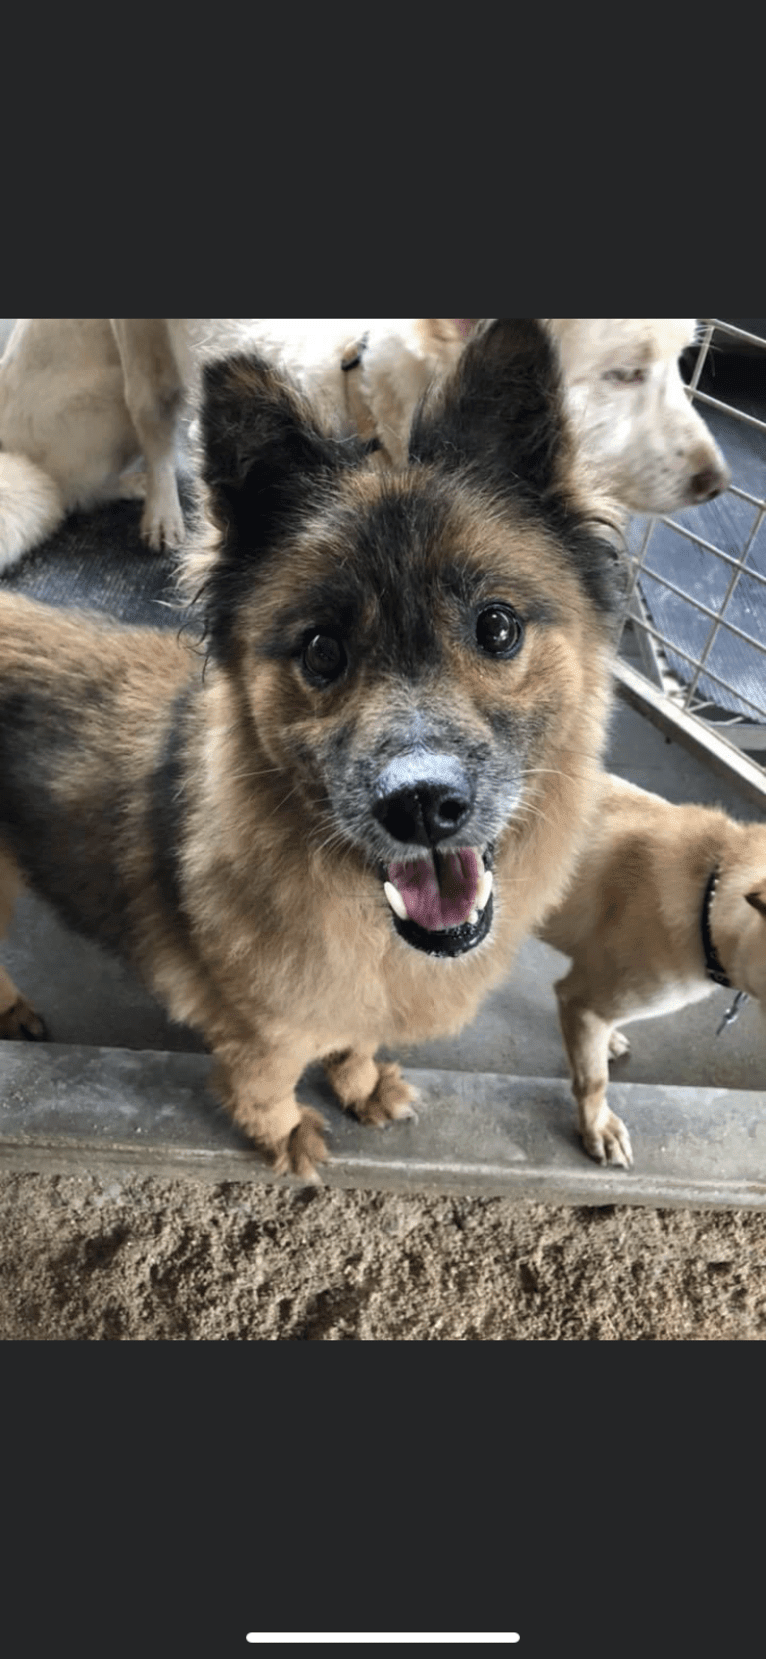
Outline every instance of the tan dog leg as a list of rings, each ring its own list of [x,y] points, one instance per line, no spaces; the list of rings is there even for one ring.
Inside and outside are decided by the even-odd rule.
[[[402,1077],[397,1064],[376,1062],[372,1054],[361,1054],[353,1049],[325,1056],[323,1065],[329,1081],[341,1104],[363,1123],[380,1127],[394,1120],[415,1117],[411,1101],[417,1098],[417,1093]]]
[[[601,1164],[610,1163],[630,1167],[633,1161],[630,1140],[626,1126],[608,1107],[605,1096],[608,1085],[608,1057],[612,1027],[572,994],[570,976],[556,984],[560,1022],[572,1076],[572,1087],[578,1108],[580,1134],[587,1152]]]
[[[118,494],[118,499],[129,500],[145,500],[147,492],[147,480],[145,472],[124,472],[119,477],[117,486]]]
[[[315,1166],[328,1158],[322,1132],[327,1126],[320,1114],[310,1107],[300,1105],[295,1098],[294,1089],[308,1060],[314,1058],[315,1051],[301,1052],[299,1047],[255,1055],[252,1046],[235,1049],[228,1045],[216,1052],[217,1072],[214,1082],[233,1121],[253,1142],[275,1173],[292,1173],[309,1181],[320,1182]]]
[[[178,495],[175,467],[177,428],[183,400],[183,388],[164,319],[112,319],[112,325],[123,368],[125,401],[142,448],[146,464],[146,501],[141,524],[141,536],[154,550],[181,545],[186,533]]]
[[[46,1035],[44,1024],[31,1005],[18,990],[5,969],[0,966],[0,1038],[16,1040],[24,1039],[35,1040],[43,1039]],[[0,936],[5,932],[11,920],[21,885],[15,866],[4,854],[0,853]]]
[[[27,1000],[22,996],[5,970],[0,965],[0,1039],[23,1040],[40,1040],[45,1038],[46,1034],[44,1023]]]

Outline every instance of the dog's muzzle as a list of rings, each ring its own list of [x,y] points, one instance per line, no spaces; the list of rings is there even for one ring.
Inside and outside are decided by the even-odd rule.
[[[475,787],[457,757],[425,751],[418,751],[392,760],[379,775],[373,792],[372,813],[389,837],[408,850],[384,866],[384,892],[393,914],[394,926],[402,938],[413,947],[438,956],[456,956],[471,950],[488,934],[492,920],[490,848],[456,844],[456,837],[469,819],[475,803]]]

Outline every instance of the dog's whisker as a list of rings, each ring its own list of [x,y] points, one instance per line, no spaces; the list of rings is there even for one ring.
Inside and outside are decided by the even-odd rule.
[[[522,782],[527,778],[536,774],[549,774],[563,777],[568,781],[576,780],[581,781],[592,781],[595,769],[597,773],[601,771],[600,756],[592,756],[584,755],[580,757],[582,769],[569,769],[534,766],[525,768],[522,774]]]
[[[538,807],[529,801],[525,801],[519,808],[513,818],[516,823],[523,821],[525,815],[532,816],[539,818],[551,827],[553,821]]]
[[[536,775],[544,774],[563,778],[566,782],[581,781],[588,781],[590,774],[586,772],[576,772],[566,771],[560,768],[533,767],[527,770],[523,775],[522,782]]]
[[[233,782],[249,781],[250,780],[271,775],[280,775],[281,768],[272,767],[255,770],[243,770],[230,773],[229,776]]]
[[[300,788],[300,784],[295,784],[291,790],[277,802],[271,812],[266,815],[268,819],[273,818],[277,813],[281,812],[284,807],[291,798],[297,793]]]

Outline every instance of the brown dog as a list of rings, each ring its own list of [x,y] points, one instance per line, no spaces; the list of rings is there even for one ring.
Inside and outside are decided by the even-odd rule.
[[[113,625],[11,596],[0,597],[0,840],[5,918],[20,880],[45,895],[67,922],[128,957],[175,1018],[199,1029],[214,1052],[226,1107],[275,1168],[308,1176],[326,1155],[318,1114],[297,1104],[294,1089],[307,1062],[321,1058],[342,1105],[374,1125],[410,1114],[410,1091],[396,1067],[375,1062],[376,1047],[458,1029],[503,975],[518,943],[559,896],[587,828],[607,709],[614,628],[623,586],[621,567],[594,501],[581,497],[553,347],[538,324],[497,322],[471,340],[452,375],[415,415],[407,467],[381,472],[358,439],[333,437],[295,390],[262,359],[240,355],[206,367],[202,415],[203,468],[210,526],[184,564],[206,625],[207,657],[174,633]],[[0,986],[0,1030],[41,1034],[38,1018],[6,976]]]
[[[536,930],[538,937],[573,959],[569,973],[556,984],[561,1026],[570,1065],[585,1149],[600,1162],[631,1166],[632,1152],[627,1128],[607,1106],[608,1057],[626,1054],[630,1045],[616,1023],[668,1013],[711,994],[717,984],[729,985],[758,1000],[766,1010],[766,825],[737,823],[721,811],[690,805],[677,806],[606,773],[599,784],[601,801],[565,901]]]

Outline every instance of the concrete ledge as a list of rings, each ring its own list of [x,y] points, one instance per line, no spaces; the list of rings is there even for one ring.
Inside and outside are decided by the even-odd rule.
[[[581,1150],[569,1088],[562,1079],[524,1078],[487,1073],[407,1069],[406,1074],[421,1092],[417,1119],[380,1132],[362,1127],[336,1107],[320,1072],[307,1072],[297,1092],[303,1101],[316,1105],[328,1120],[331,1160],[323,1172],[326,1184],[361,1189],[462,1193],[572,1204],[766,1208],[766,1096],[763,1092],[614,1083],[610,1089],[610,1104],[629,1125],[636,1163],[632,1171],[598,1168]],[[119,1169],[168,1177],[184,1174],[212,1180],[274,1180],[207,1090],[211,1061],[204,1055],[49,1044],[4,1043],[0,1047],[0,1168],[95,1174]]]

